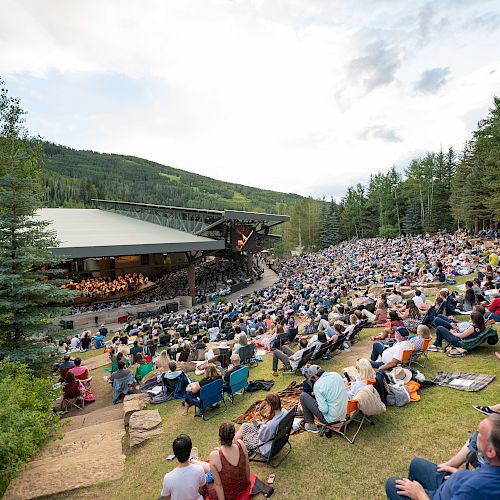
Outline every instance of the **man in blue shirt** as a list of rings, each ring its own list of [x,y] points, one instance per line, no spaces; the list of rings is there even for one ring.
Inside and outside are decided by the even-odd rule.
[[[474,470],[458,470],[454,467],[441,465],[440,467],[433,463],[419,458],[413,459],[410,466],[409,479],[389,478],[386,484],[386,493],[389,500],[410,498],[414,500],[470,500],[496,500],[500,498],[500,415],[493,415],[488,417],[479,424],[477,434],[477,447],[487,462],[479,468]]]

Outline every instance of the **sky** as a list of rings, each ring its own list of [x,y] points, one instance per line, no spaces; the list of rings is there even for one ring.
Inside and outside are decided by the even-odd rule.
[[[30,133],[72,148],[133,155],[226,181],[280,191],[339,199],[351,184],[368,182],[370,174],[396,166],[402,171],[411,159],[450,146],[460,151],[500,92],[500,0],[342,0],[82,0],[0,0],[0,75],[12,96],[20,97]]]

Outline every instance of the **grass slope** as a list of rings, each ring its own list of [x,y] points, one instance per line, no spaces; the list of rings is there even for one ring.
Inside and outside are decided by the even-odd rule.
[[[500,402],[500,385],[496,380],[479,393],[470,393],[447,388],[435,387],[420,391],[421,401],[400,408],[388,407],[386,413],[374,418],[375,426],[364,426],[353,446],[338,435],[328,439],[306,433],[292,436],[293,451],[276,471],[275,499],[320,499],[385,499],[384,490],[385,479],[392,475],[405,475],[409,463],[414,456],[421,456],[437,462],[446,460],[459,449],[477,426],[482,417],[471,405],[493,404]],[[265,392],[237,397],[236,406],[228,405],[227,413],[220,413],[207,423],[193,416],[192,409],[189,417],[182,417],[180,401],[172,401],[158,406],[164,425],[163,436],[132,450],[128,450],[124,477],[120,482],[104,483],[56,498],[131,498],[154,499],[158,497],[163,476],[176,464],[164,461],[171,450],[171,441],[181,432],[189,434],[200,451],[200,457],[206,457],[217,444],[218,426],[223,422],[238,416],[253,402],[264,397]],[[494,357],[495,347],[484,346],[464,358],[449,358],[440,353],[429,353],[429,362],[423,372],[430,379],[438,370],[498,373],[500,362]],[[330,361],[321,363],[325,369],[338,371],[370,351],[372,330],[363,330],[361,340],[352,353],[342,353]],[[251,370],[251,378],[271,379],[271,357],[266,355],[263,362]],[[281,374],[275,381],[275,390],[282,390],[293,380],[302,381],[301,377]],[[265,480],[272,470],[264,465],[252,465],[252,471]]]

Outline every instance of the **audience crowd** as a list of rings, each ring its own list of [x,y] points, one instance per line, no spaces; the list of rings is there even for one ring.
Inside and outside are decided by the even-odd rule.
[[[240,356],[250,343],[273,353],[273,375],[279,376],[279,362],[287,371],[303,373],[304,379],[299,412],[306,431],[315,433],[345,419],[351,399],[371,401],[372,406],[398,403],[415,374],[401,366],[405,350],[422,353],[432,334],[434,338],[433,350],[443,351],[443,343],[458,347],[464,339],[479,339],[488,325],[500,320],[500,270],[498,266],[499,245],[459,233],[443,233],[433,236],[409,236],[393,239],[351,240],[315,253],[272,263],[280,277],[274,285],[227,303],[208,303],[185,311],[165,313],[129,324],[107,341],[114,357],[119,350],[129,357],[130,369],[123,359],[117,360],[114,372],[142,383],[154,372],[175,379],[183,372],[182,364],[197,361],[203,368],[203,379],[184,385],[183,415],[187,415],[190,407],[197,404],[201,387],[220,379],[227,385],[227,374],[240,369]],[[264,419],[248,421],[237,432],[232,424],[222,424],[219,433],[220,447],[212,452],[207,463],[198,460],[189,436],[181,435],[174,441],[173,450],[180,466],[165,476],[162,493],[163,498],[200,498],[203,491],[215,498],[235,498],[252,483],[247,456],[257,452],[265,456],[270,452],[270,440],[287,413],[278,394],[271,393],[267,395]],[[392,478],[387,484],[387,497],[436,498],[500,498],[499,417],[492,416],[481,423],[477,439],[477,449],[488,463],[473,471],[461,472],[445,468],[426,462],[411,463],[409,480]],[[382,333],[375,335],[370,359],[361,359],[344,374],[324,371],[317,363],[349,348],[358,330],[371,327],[382,327]],[[462,293],[451,293],[448,288],[460,275],[471,275]],[[470,321],[456,322],[455,313],[470,314]],[[161,345],[167,347],[157,359],[156,351]],[[307,353],[309,364],[301,364]],[[111,375],[113,385],[118,375]]]

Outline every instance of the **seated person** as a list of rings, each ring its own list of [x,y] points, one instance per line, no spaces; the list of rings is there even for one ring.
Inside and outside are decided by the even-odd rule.
[[[189,356],[191,351],[191,347],[190,342],[186,340],[183,344],[181,350],[177,353],[176,357],[176,361],[179,362],[186,362],[189,360]]]
[[[78,356],[74,361],[74,367],[73,367],[68,371],[72,373],[74,373],[73,374],[77,380],[85,381],[89,379],[89,372],[88,368],[84,365],[82,365],[82,361]]]
[[[108,381],[112,383],[115,380],[117,380],[129,377],[132,373],[130,369],[128,368],[127,361],[122,357],[117,363],[117,370],[115,371],[109,376]]]
[[[299,344],[299,350],[295,352],[289,347],[285,345],[278,349],[274,349],[273,354],[272,368],[273,372],[273,376],[278,376],[278,359],[283,363],[286,372],[293,373],[297,368],[301,360],[304,353],[308,347],[308,343],[305,338],[301,338]],[[321,332],[324,334],[326,332]]]
[[[240,349],[241,348],[247,345],[248,345],[248,341],[247,334],[245,333],[240,333],[238,337],[236,338],[238,339],[236,344],[235,344],[233,348],[233,352],[234,354],[238,354]]]
[[[410,464],[409,479],[389,478],[386,483],[386,492],[388,500],[407,498],[427,500],[432,498],[439,499],[496,499],[500,498],[500,415],[491,415],[479,423],[477,434],[477,448],[487,462],[475,470],[458,470],[446,463],[438,465],[420,458],[414,458]]]
[[[153,371],[154,367],[153,362],[147,363],[142,353],[138,353],[136,356],[136,364],[131,368],[135,368],[135,380],[140,384],[142,380],[149,372]]]
[[[372,346],[371,362],[372,368],[380,368],[386,370],[390,370],[401,363],[404,351],[412,348],[412,344],[409,340],[409,331],[404,327],[398,327],[395,332],[395,337],[396,343],[389,347],[386,346],[390,345],[380,341],[374,342]],[[383,361],[377,361],[380,356]]]
[[[68,372],[66,376],[65,381],[63,385],[63,399],[61,403],[61,411],[68,411],[68,405],[65,400],[72,399],[76,399],[80,397],[83,390],[83,386],[81,382],[75,378],[74,373]]]
[[[83,351],[87,351],[89,348],[91,344],[90,332],[91,331],[87,330],[83,332],[83,336],[81,339],[81,350]]]
[[[315,418],[325,424],[329,424],[344,419],[346,415],[348,397],[343,377],[339,374],[335,372],[325,372],[317,365],[310,365],[305,373],[306,376],[313,385],[313,394],[303,392],[300,396],[300,401],[304,415],[305,429],[309,432],[315,433],[319,432],[315,423]]]
[[[356,360],[355,369],[353,370],[346,370],[351,381],[347,381],[346,386],[348,394],[348,399],[352,399],[359,390],[367,385],[367,381],[375,379],[376,374],[369,360],[364,358]]]
[[[201,493],[206,482],[204,470],[201,466],[195,463],[190,463],[190,459],[192,450],[192,443],[190,437],[184,434],[177,436],[172,445],[174,455],[179,462],[178,466],[170,472],[166,474],[163,480],[163,485],[160,497],[160,500],[203,500]]]
[[[99,332],[94,336],[95,348],[98,349],[99,349],[103,347],[104,346],[104,342],[105,336]]]
[[[209,363],[205,369],[204,378],[200,381],[191,383],[187,386],[186,391],[187,393],[186,398],[183,404],[184,409],[182,413],[183,417],[188,415],[189,407],[193,405],[193,400],[197,399],[197,396],[203,386],[208,384],[213,381],[221,378],[221,374],[213,363]]]
[[[128,358],[126,357],[124,352],[118,352],[116,356],[116,360],[112,365],[112,373],[113,373],[118,370],[118,364],[120,360],[126,361],[125,362],[127,369],[131,364]]]
[[[314,347],[313,356],[312,355],[313,360],[316,356],[316,355],[320,350],[320,349],[324,347],[327,341],[326,333],[324,331],[322,332],[318,332],[318,334],[313,336],[309,341],[307,344],[307,349]]]
[[[63,361],[64,362],[59,364],[58,368],[61,382],[62,381],[64,381],[69,370],[75,366],[73,359],[72,361],[70,355],[64,355]]]
[[[223,383],[227,385],[229,384],[230,375],[241,368],[243,367],[240,363],[240,358],[238,354],[232,354],[230,358],[230,363],[231,363],[226,371],[223,376]]]
[[[168,355],[168,351],[166,349],[162,351],[161,351],[160,355],[156,361],[155,364],[156,369],[161,370],[159,371],[163,373],[169,371],[169,369],[170,359]]]
[[[242,440],[248,451],[258,450],[263,456],[267,456],[271,449],[271,441],[275,433],[277,427],[287,412],[281,408],[281,401],[277,393],[270,393],[265,398],[267,418],[264,422],[259,422],[254,419],[247,423],[242,424],[235,436],[235,441]]]
[[[461,340],[467,338],[472,339],[478,336],[485,330],[484,316],[478,311],[474,310],[471,314],[471,325],[462,332],[455,328],[449,328],[442,323],[438,324],[436,328],[436,338],[433,344],[429,346],[429,350],[434,351],[443,352],[442,342],[445,340],[451,345],[455,346],[459,346]]]
[[[133,364],[135,362],[135,358],[138,353],[143,353],[143,347],[139,345],[137,340],[136,339],[133,343],[133,347],[130,349],[130,353],[131,361]]]
[[[221,423],[219,430],[219,441],[221,446],[210,453],[209,463],[194,459],[189,460],[193,464],[197,464],[202,466],[206,474],[211,472],[213,477],[213,482],[208,485],[208,497],[211,500],[217,500],[222,498],[231,499],[245,500],[250,498],[251,487],[250,476],[250,469],[248,453],[242,440],[235,440],[235,428],[232,422]]]

